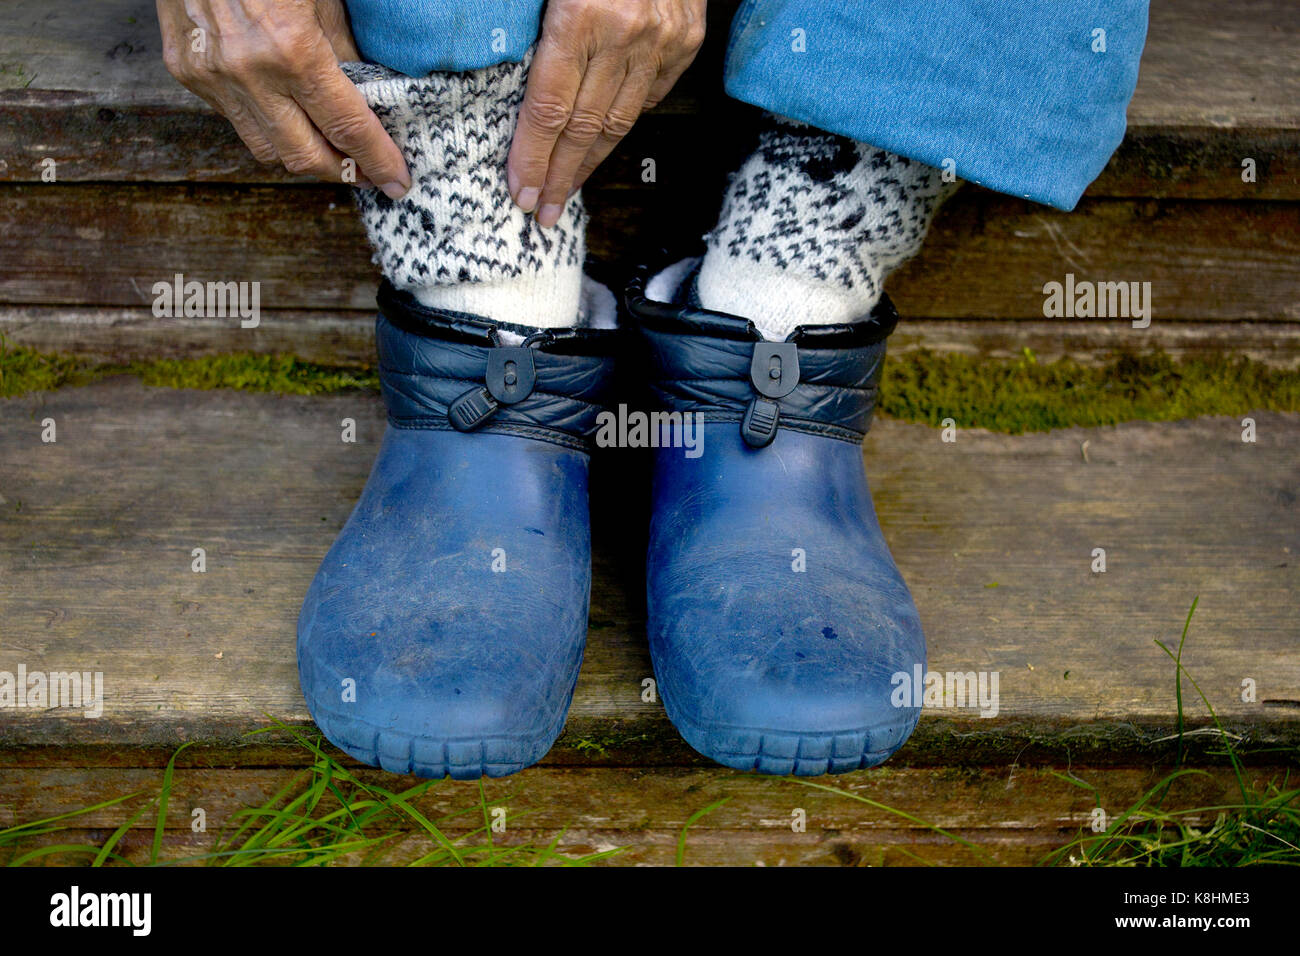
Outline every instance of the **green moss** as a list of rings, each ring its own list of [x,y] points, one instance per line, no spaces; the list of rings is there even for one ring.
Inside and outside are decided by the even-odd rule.
[[[1176,359],[1162,352],[1122,352],[1093,367],[1066,358],[1041,365],[1027,348],[1020,360],[994,360],[961,354],[943,354],[920,350],[892,358],[886,364],[881,390],[880,412],[893,418],[939,426],[949,417],[960,427],[978,427],[1001,432],[1018,433],[1074,426],[1110,425],[1129,420],[1165,421],[1209,415],[1237,415],[1253,410],[1300,411],[1300,370],[1271,367],[1243,356],[1221,355]]]
[[[243,353],[182,359],[163,359],[122,364],[97,363],[71,356],[43,354],[24,347],[9,347],[0,339],[0,398],[35,391],[45,391],[69,385],[85,385],[110,375],[125,374],[135,375],[146,385],[157,387],[207,389],[225,388],[304,395],[315,395],[354,389],[378,389],[377,375],[373,370],[335,367],[305,362],[290,356]]]
[[[47,391],[67,385],[85,384],[97,377],[91,368],[83,362],[71,356],[41,354],[26,348],[9,348],[0,337],[0,397],[7,397],[33,391]]]
[[[1011,360],[917,350],[891,357],[886,363],[879,412],[887,417],[939,426],[949,417],[960,427],[975,427],[1015,434],[1074,426],[1101,426],[1132,420],[1165,421],[1209,415],[1239,415],[1254,410],[1300,411],[1300,369],[1273,367],[1244,357],[1224,354],[1175,359],[1162,352],[1118,352],[1101,365],[1087,365],[1068,359],[1041,364],[1027,348],[1022,358]],[[206,389],[225,388],[306,395],[379,387],[374,369],[337,367],[305,362],[291,356],[245,353],[104,365],[72,356],[44,354],[22,347],[7,347],[0,338],[0,397],[86,384],[112,374],[133,374],[149,386]]]
[[[177,360],[162,360],[128,365],[122,370],[138,376],[144,384],[157,387],[206,389],[222,388],[304,395],[317,395],[353,389],[378,389],[377,373],[369,369],[347,369],[304,362],[290,356],[271,356],[251,354],[237,354]]]

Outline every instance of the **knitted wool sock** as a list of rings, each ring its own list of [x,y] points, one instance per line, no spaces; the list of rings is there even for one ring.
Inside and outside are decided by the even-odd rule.
[[[506,159],[523,95],[531,54],[521,63],[507,63],[464,73],[436,72],[417,80],[374,64],[350,63],[343,66],[404,154],[412,177],[412,188],[402,200],[393,201],[377,189],[358,190],[356,195],[377,263],[390,283],[411,292],[426,306],[481,315],[499,321],[538,327],[567,327],[579,323],[586,217],[580,194],[570,199],[557,226],[545,230],[511,201],[506,180]]]
[[[865,318],[880,298],[885,278],[919,250],[936,208],[959,184],[942,182],[942,172],[924,164],[787,119],[769,114],[770,125],[760,134],[759,145],[730,180],[718,224],[706,237],[707,250],[689,297],[707,309],[750,317],[768,340],[782,341],[798,325],[838,324]]]

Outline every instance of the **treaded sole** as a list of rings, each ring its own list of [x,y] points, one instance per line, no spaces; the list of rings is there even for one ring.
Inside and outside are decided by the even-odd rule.
[[[313,716],[318,727],[328,740],[350,756],[364,763],[393,773],[414,775],[424,778],[470,780],[486,777],[501,777],[518,772],[541,759],[559,736],[559,730],[531,736],[503,736],[437,739],[408,734],[389,728],[378,728],[352,718],[343,718],[317,711]]]
[[[903,745],[915,727],[916,719],[902,725],[825,733],[801,733],[757,728],[707,727],[670,713],[669,717],[687,742],[700,753],[730,768],[772,775],[812,776],[843,773],[876,766],[884,762]],[[881,749],[872,749],[872,741],[894,738],[896,743]]]

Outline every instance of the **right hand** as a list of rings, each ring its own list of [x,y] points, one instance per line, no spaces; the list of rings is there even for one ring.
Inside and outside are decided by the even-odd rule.
[[[340,69],[340,62],[360,60],[341,0],[156,0],[166,66],[176,79],[226,117],[257,160],[269,164],[280,163],[291,173],[366,187],[374,184],[397,200],[410,188],[411,178],[400,151],[355,86]],[[353,159],[357,170],[350,180],[345,174],[345,159]]]

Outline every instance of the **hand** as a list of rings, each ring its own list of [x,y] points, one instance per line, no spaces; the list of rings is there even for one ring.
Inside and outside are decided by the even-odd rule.
[[[511,197],[526,213],[537,209],[537,221],[546,228],[556,224],[564,204],[628,132],[643,111],[660,103],[693,59],[704,39],[706,0],[549,0],[508,160],[507,179]]]
[[[376,184],[393,199],[402,197],[412,181],[400,151],[339,65],[341,61],[359,59],[340,0],[156,0],[166,66],[176,79],[226,117],[255,158],[264,163],[282,163],[289,172],[337,182],[346,181],[344,159],[351,158],[355,164],[354,183],[362,187]]]

